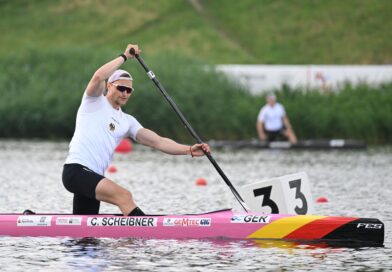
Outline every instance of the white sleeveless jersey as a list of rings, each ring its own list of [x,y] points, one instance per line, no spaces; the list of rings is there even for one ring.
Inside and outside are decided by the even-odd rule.
[[[67,158],[65,164],[77,163],[87,167],[97,173],[103,175],[112,159],[113,154],[115,149],[121,140],[125,137],[131,137],[135,140],[137,132],[143,127],[134,117],[121,111],[121,109],[117,110],[113,108],[105,96],[93,97],[84,94],[82,101],[77,114],[75,131],[69,146],[69,153]]]
[[[286,114],[283,106],[279,103],[274,103],[276,104],[272,107],[268,104],[262,107],[262,108],[259,113],[257,120],[264,123],[265,129],[269,131],[276,131],[282,129],[284,124],[283,123],[283,118]]]

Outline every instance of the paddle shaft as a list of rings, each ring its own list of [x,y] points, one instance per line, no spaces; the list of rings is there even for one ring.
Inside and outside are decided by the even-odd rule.
[[[142,58],[137,54],[135,52],[131,47],[130,54],[134,55],[143,68],[146,72],[149,77],[154,83],[157,87],[166,100],[168,102],[193,138],[195,139],[197,143],[204,143],[186,119],[173,100],[168,94],[158,80],[155,75],[147,66]],[[238,192],[234,187],[230,181],[212,156],[210,152],[204,152],[207,157],[217,171],[229,187],[236,198],[245,211],[248,213],[249,209],[244,201]]]

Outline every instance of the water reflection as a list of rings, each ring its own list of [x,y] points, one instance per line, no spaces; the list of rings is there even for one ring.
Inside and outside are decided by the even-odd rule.
[[[180,270],[189,267],[197,270],[203,267],[210,269],[218,269],[229,266],[237,267],[239,272],[246,267],[256,269],[268,267],[276,267],[276,262],[280,263],[284,258],[296,258],[299,264],[306,256],[306,262],[319,262],[329,258],[330,253],[336,257],[339,253],[344,254],[348,249],[341,248],[337,249],[318,244],[299,244],[291,242],[278,240],[239,240],[217,239],[200,240],[190,239],[171,240],[151,239],[100,239],[88,238],[84,239],[68,239],[62,242],[63,251],[67,256],[69,267],[84,268],[88,262],[91,271],[102,270],[111,270],[121,264],[121,269],[142,270],[162,270],[172,268]],[[262,266],[259,260],[263,259]],[[71,253],[74,258],[69,258]]]
[[[17,268],[33,266],[43,263],[47,269],[62,270],[95,271],[129,270],[134,271],[188,271],[201,270],[212,271],[230,268],[234,271],[244,271],[266,269],[286,269],[294,267],[305,271],[312,270],[316,266],[320,268],[350,266],[363,267],[371,267],[378,264],[367,255],[381,256],[379,249],[357,249],[322,247],[318,244],[300,245],[292,242],[273,240],[238,240],[218,239],[200,240],[190,239],[172,240],[150,239],[131,239],[87,238],[79,239],[61,238],[20,238],[2,237],[0,241],[0,253],[8,257],[0,260],[3,265],[7,262],[9,268]],[[19,255],[19,264],[11,260]],[[384,267],[388,261],[384,259]]]
[[[208,239],[152,239],[130,238],[113,239],[111,238],[80,238],[78,239],[70,238],[62,241],[62,245],[70,250],[66,252],[76,253],[75,256],[96,256],[95,252],[109,247],[113,250],[132,249],[149,246],[153,246],[153,248],[164,247],[174,244],[179,245],[190,245],[203,244],[202,248],[206,248],[206,246],[216,249],[217,248],[253,248],[266,249],[270,248],[281,249],[288,249],[287,253],[290,253],[292,249],[312,250],[321,249],[328,249],[336,251],[338,244],[335,243],[303,241],[297,241],[297,242],[278,239],[266,239],[236,240],[224,238]],[[348,245],[341,244],[340,247],[348,247]]]

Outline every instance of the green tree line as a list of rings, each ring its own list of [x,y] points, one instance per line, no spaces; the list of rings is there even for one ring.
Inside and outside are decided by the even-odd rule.
[[[0,125],[0,138],[24,138],[69,139],[72,135],[74,129],[76,113],[84,90],[91,76],[100,65],[114,58],[112,50],[92,50],[83,47],[41,50],[30,46],[22,53],[11,53],[0,57]],[[155,55],[142,55],[145,60],[191,124],[204,140],[215,139],[247,139],[256,137],[255,124],[257,115],[265,100],[264,95],[252,95],[234,81],[215,70],[213,65],[188,56],[169,51]],[[392,142],[392,83],[375,88],[363,85],[357,87],[345,86],[339,92],[325,93],[315,91],[293,90],[283,87],[279,90],[275,90],[279,101],[284,105],[299,139],[318,138],[348,138],[363,139],[370,143],[386,144]],[[193,141],[173,111],[136,61],[126,62],[123,68],[129,70],[134,78],[135,91],[124,110],[137,118],[144,126],[152,129],[163,135],[182,141]]]

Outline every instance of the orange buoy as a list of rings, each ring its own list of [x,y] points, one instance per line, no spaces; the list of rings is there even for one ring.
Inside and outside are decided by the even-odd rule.
[[[107,170],[109,173],[113,173],[117,172],[117,168],[116,167],[112,165],[113,166],[109,166]]]
[[[132,151],[132,142],[128,139],[125,139],[121,140],[120,144],[116,147],[115,152],[122,153],[128,153]]]
[[[327,198],[323,197],[320,197],[316,199],[316,203],[327,203],[328,202]]]
[[[203,178],[198,178],[196,181],[196,185],[199,186],[206,186],[207,184],[207,180]]]

